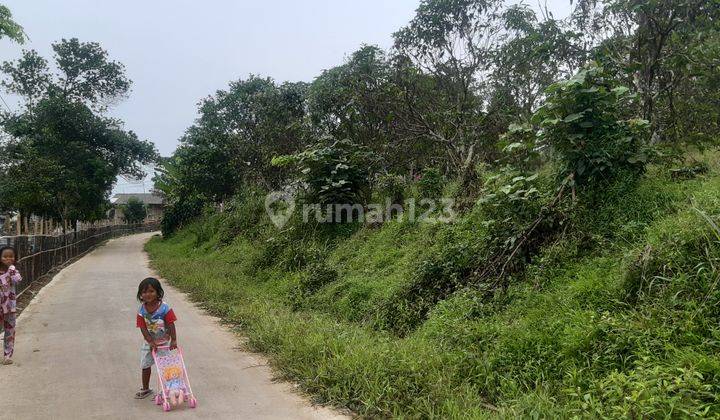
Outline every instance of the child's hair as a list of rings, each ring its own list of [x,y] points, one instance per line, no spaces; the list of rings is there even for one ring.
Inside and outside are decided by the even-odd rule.
[[[159,299],[162,299],[164,295],[164,291],[158,279],[151,277],[143,279],[140,283],[138,287],[137,296],[137,300],[142,300],[141,298],[142,294],[148,287],[152,287],[157,293]]]
[[[182,376],[182,369],[178,366],[169,366],[164,369],[164,372],[163,376],[166,381],[173,380],[171,379],[183,377]]]
[[[13,252],[15,261],[17,264],[18,257],[18,253],[16,249],[12,246],[7,245],[0,247],[0,256],[2,256],[2,253],[7,250],[11,250]],[[1,260],[0,263],[1,264],[2,264]]]

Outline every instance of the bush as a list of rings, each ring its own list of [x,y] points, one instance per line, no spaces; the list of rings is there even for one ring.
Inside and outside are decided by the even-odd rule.
[[[477,262],[478,243],[474,241],[461,241],[451,235],[441,242],[440,253],[432,256],[420,262],[410,281],[379,305],[374,325],[378,329],[390,331],[400,336],[405,336],[423,323],[434,306],[464,285],[470,272]]]
[[[400,175],[388,174],[380,175],[376,182],[376,188],[380,196],[384,198],[389,198],[392,204],[402,204],[404,203],[406,183],[404,178]]]
[[[289,155],[273,158],[273,164],[277,166],[294,166],[299,183],[305,190],[305,199],[310,203],[323,205],[332,204],[365,204],[369,198],[370,186],[369,182],[372,169],[373,155],[367,149],[348,140],[335,140],[331,138],[325,138],[322,142],[295,155]]]
[[[338,278],[338,272],[334,269],[329,267],[322,261],[317,261],[306,267],[300,278],[297,287],[291,290],[290,297],[293,307],[297,309],[302,306],[306,299],[314,294],[323,287],[330,283],[335,282]]]
[[[417,184],[420,198],[437,199],[441,197],[443,192],[443,178],[440,172],[436,169],[431,168],[424,170]]]
[[[539,141],[551,148],[559,164],[559,176],[563,179],[570,177],[574,186],[591,186],[599,181],[613,179],[617,174],[630,171],[638,175],[643,172],[647,158],[647,151],[643,149],[644,140],[647,136],[649,124],[646,120],[625,119],[624,107],[633,99],[626,87],[620,86],[604,72],[602,68],[592,63],[568,80],[551,85],[547,90],[548,99],[533,116],[533,122],[540,125]]]
[[[702,294],[711,292],[701,285],[703,276],[720,275],[716,267],[720,261],[720,231],[718,218],[707,214],[700,210],[694,209],[690,211],[684,211],[661,224],[665,229],[655,229],[649,232],[649,241],[632,263],[628,266],[624,279],[623,287],[626,301],[634,303],[645,298],[653,298],[659,293],[666,291],[677,296],[676,300],[692,298],[700,299]]]
[[[510,124],[507,132],[500,136],[499,146],[502,152],[499,162],[504,163],[523,170],[536,170],[542,165],[542,159],[537,147],[536,139],[536,133],[532,126],[528,124]]]
[[[218,214],[218,239],[221,244],[228,244],[236,237],[241,234],[245,237],[251,239],[257,237],[267,224],[267,219],[261,192],[252,190],[243,190],[228,202],[223,213]]]
[[[126,205],[122,206],[123,213],[123,217],[126,223],[131,223],[131,224],[143,222],[147,215],[147,209],[144,203],[135,197],[130,197]]]
[[[177,201],[166,206],[161,223],[161,230],[164,237],[168,237],[185,225],[202,214],[205,203],[205,201],[201,196],[183,197]]]

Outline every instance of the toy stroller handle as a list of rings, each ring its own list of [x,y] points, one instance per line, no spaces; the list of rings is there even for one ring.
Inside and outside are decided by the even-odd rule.
[[[167,344],[163,345],[158,345],[151,349],[153,355],[156,355],[157,351],[157,350],[162,349],[170,351],[170,346],[169,341]],[[176,348],[179,352],[179,346],[176,346]]]

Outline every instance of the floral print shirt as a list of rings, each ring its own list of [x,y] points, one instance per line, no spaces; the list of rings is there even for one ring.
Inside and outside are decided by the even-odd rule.
[[[22,279],[20,274],[14,266],[10,266],[6,272],[0,274],[0,305],[3,314],[12,313],[16,312],[16,286]]]
[[[145,305],[141,304],[136,319],[136,326],[139,328],[146,328],[154,341],[159,344],[169,341],[169,336],[167,332],[169,325],[174,323],[177,319],[173,310],[166,302],[162,302],[157,309],[153,313],[149,313],[145,308]]]

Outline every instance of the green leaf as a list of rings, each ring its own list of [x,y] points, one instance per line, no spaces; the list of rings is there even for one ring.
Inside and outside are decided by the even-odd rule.
[[[611,91],[617,95],[621,95],[629,91],[629,88],[628,88],[624,86],[619,86],[615,88]]]
[[[562,120],[565,122],[570,122],[575,121],[583,117],[583,113],[575,113],[567,116]]]

